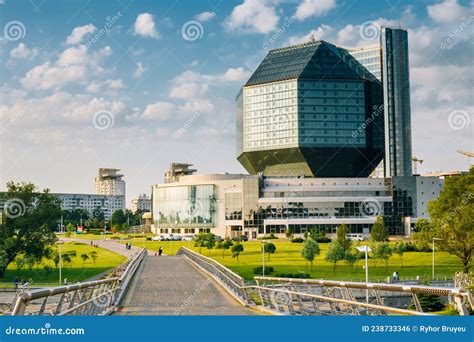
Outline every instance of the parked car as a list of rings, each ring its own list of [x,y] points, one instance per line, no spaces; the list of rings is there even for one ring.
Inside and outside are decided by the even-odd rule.
[[[161,239],[161,236],[155,235],[157,236],[154,236],[150,239],[153,241],[163,241],[159,239]]]
[[[354,234],[350,233],[352,234],[347,234],[347,238],[352,241],[364,241],[365,239],[363,235],[361,234]]]
[[[183,237],[179,235],[176,235],[170,234],[170,240],[175,241],[182,241]]]
[[[215,241],[223,241],[224,239],[220,236],[214,234]]]
[[[182,237],[182,241],[193,241],[195,237],[194,235],[185,235]]]
[[[232,240],[233,241],[248,241],[248,237],[245,235],[241,235],[243,236],[238,237],[240,236],[233,237]]]

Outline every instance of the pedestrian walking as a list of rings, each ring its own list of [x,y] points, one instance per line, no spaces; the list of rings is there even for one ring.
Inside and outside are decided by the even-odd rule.
[[[15,276],[14,280],[13,280],[15,288],[16,291],[18,288],[19,281],[18,276]]]
[[[161,246],[160,245],[158,253],[160,257],[162,254],[163,250]]]

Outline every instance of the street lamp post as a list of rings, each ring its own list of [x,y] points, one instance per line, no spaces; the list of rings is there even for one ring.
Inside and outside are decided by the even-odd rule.
[[[59,246],[59,285],[63,284],[62,283],[62,246],[63,242],[61,241],[58,242]]]
[[[432,239],[432,280],[434,279],[435,273],[435,240],[439,240],[438,241],[442,240],[442,239],[434,237]]]
[[[264,249],[265,243],[268,241],[262,240],[262,275],[264,278],[265,274],[265,251]]]
[[[369,281],[368,266],[368,253],[372,251],[371,250],[370,247],[365,245],[366,246],[361,246],[357,247],[357,250],[361,252],[365,252],[365,267],[366,281],[366,285]],[[368,304],[369,300],[368,289],[366,289],[366,301]]]

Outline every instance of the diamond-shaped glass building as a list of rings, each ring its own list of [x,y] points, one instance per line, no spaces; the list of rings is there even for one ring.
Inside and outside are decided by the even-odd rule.
[[[323,41],[317,41],[294,46],[272,50],[267,55],[241,90],[237,98],[237,158],[250,174],[262,173],[269,176],[342,177],[366,177],[372,172],[382,159],[384,154],[384,138],[383,95],[381,82],[344,49]]]

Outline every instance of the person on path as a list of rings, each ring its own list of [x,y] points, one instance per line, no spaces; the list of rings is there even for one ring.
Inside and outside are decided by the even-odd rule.
[[[160,245],[158,253],[160,257],[162,254],[163,250],[161,246]]]

